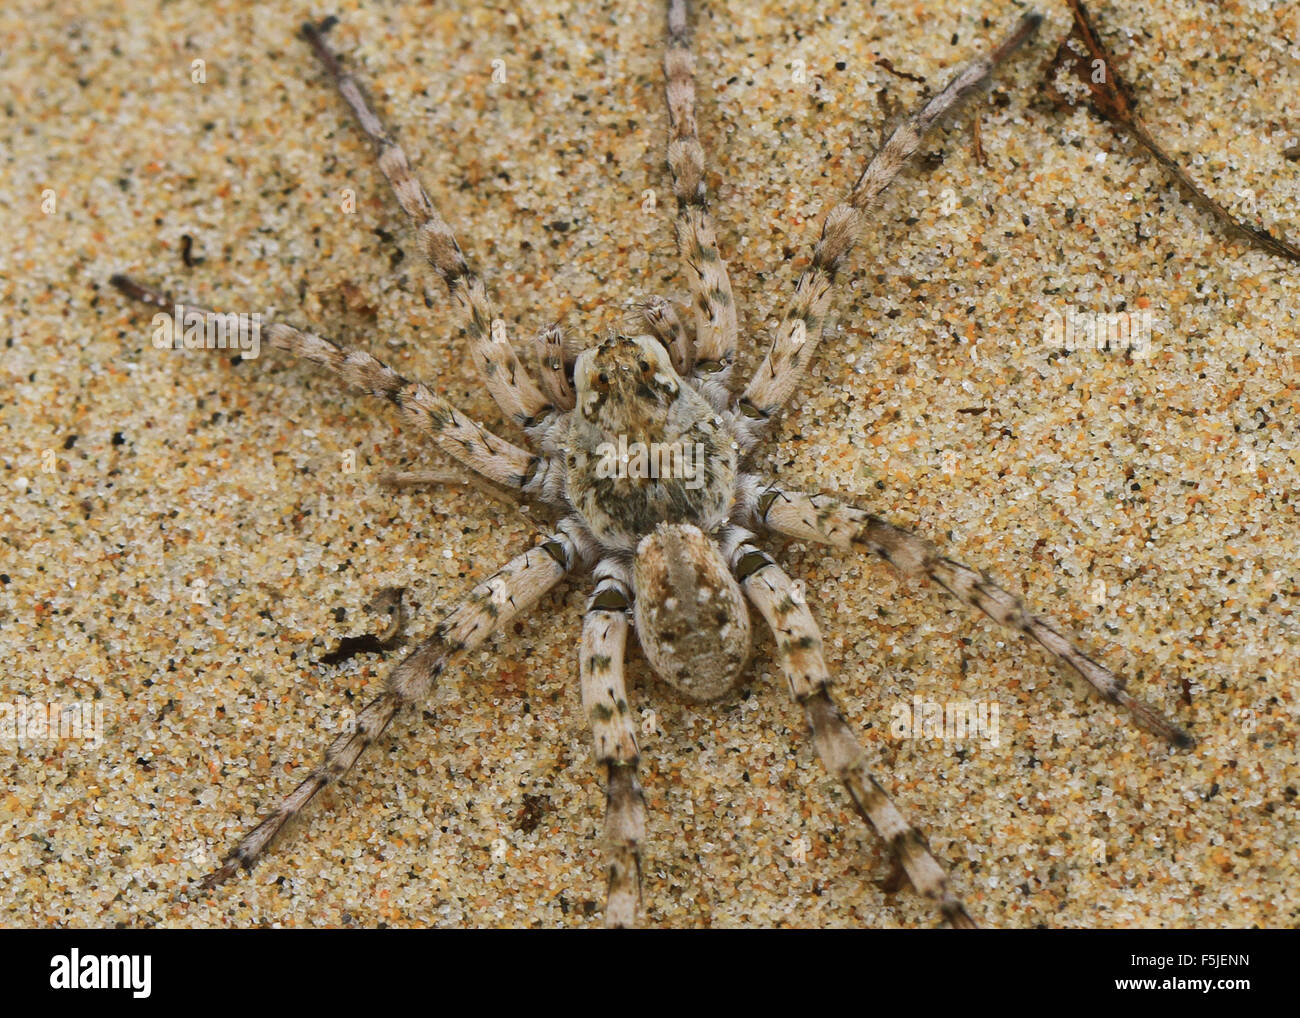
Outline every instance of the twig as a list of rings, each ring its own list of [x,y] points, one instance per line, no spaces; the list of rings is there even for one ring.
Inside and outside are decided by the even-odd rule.
[[[1114,59],[1103,45],[1082,0],[1067,0],[1074,14],[1075,28],[1060,44],[1047,70],[1045,86],[1057,105],[1074,107],[1080,94],[1075,88],[1066,93],[1058,84],[1060,74],[1069,75],[1084,86],[1094,113],[1114,126],[1126,129],[1164,168],[1194,204],[1220,221],[1229,232],[1275,255],[1300,262],[1300,249],[1269,232],[1243,222],[1203,191],[1153,137],[1137,113],[1134,93],[1116,71]]]

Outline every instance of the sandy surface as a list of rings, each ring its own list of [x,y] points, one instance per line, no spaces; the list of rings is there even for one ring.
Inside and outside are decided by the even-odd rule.
[[[0,742],[0,922],[25,926],[589,925],[599,922],[601,792],[579,708],[575,650],[586,584],[572,585],[451,672],[422,715],[400,718],[380,747],[250,875],[195,901],[179,896],[311,765],[343,716],[375,692],[389,663],[378,654],[322,665],[341,639],[381,627],[366,605],[383,586],[407,586],[414,638],[430,631],[441,611],[539,533],[527,514],[458,488],[392,495],[376,483],[382,470],[441,463],[389,410],[270,350],[253,361],[151,348],[148,314],[104,285],[119,270],[233,311],[266,311],[373,352],[514,438],[474,374],[442,292],[427,281],[367,147],[294,31],[304,16],[339,15],[332,41],[365,79],[519,335],[555,318],[590,336],[634,296],[682,293],[668,223],[658,10],[633,3],[533,3],[519,15],[447,5],[254,8],[236,4],[19,3],[0,14],[3,395],[0,399],[0,704],[101,706],[103,741]],[[1058,114],[1041,100],[1042,68],[1070,21],[1054,2],[1039,38],[977,106],[988,168],[975,161],[969,111],[925,147],[934,157],[899,182],[855,258],[839,326],[759,463],[796,487],[845,490],[1019,590],[1202,740],[1191,753],[1171,753],[1014,636],[878,563],[794,544],[782,556],[814,600],[845,710],[981,921],[1006,926],[1293,926],[1297,924],[1297,545],[1300,271],[1224,237],[1178,198],[1152,162],[1086,112]],[[1015,19],[1009,3],[734,3],[697,19],[702,131],[752,368],[827,204],[852,180],[884,120],[878,93],[911,107],[922,87],[885,71],[878,58],[935,86]],[[644,871],[647,921],[667,925],[929,926],[935,916],[910,890],[889,892],[890,857],[822,769],[763,642],[746,689],[715,706],[680,703],[633,657],[650,819]],[[1293,3],[1094,7],[1155,131],[1219,200],[1299,236],[1300,166],[1281,154],[1300,141],[1300,14]],[[1069,311],[1153,310],[1151,354],[1057,351],[1044,338],[1045,321]],[[999,706],[999,741],[891,737],[891,710],[916,698]]]

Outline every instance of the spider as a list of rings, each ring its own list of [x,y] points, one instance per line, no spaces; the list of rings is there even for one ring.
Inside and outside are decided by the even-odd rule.
[[[529,439],[533,452],[493,434],[421,383],[408,380],[369,354],[276,321],[265,329],[269,342],[396,406],[412,429],[427,433],[446,454],[491,484],[557,511],[554,531],[478,585],[387,676],[384,689],[327,748],[322,761],[199,885],[208,890],[258,862],[275,838],[323,789],[347,773],[402,709],[425,701],[446,668],[531,608],[562,581],[589,570],[595,583],[583,619],[579,666],[582,702],[606,782],[607,926],[630,927],[639,919],[645,804],[638,778],[638,745],[623,673],[630,630],[654,672],[689,700],[714,701],[738,684],[751,656],[750,604],[773,634],[777,663],[808,720],[817,752],[865,819],[891,848],[910,883],[955,928],[976,925],[924,838],[893,802],[833,699],[819,629],[801,588],[758,543],[763,534],[876,554],[905,575],[931,580],[962,602],[1034,641],[1146,729],[1182,749],[1193,744],[1188,733],[1127,692],[1123,680],[1085,654],[1070,638],[980,571],[943,556],[930,541],[836,498],[790,490],[755,473],[750,456],[797,386],[820,342],[839,274],[880,197],[914,155],[931,127],[989,81],[994,71],[1036,33],[1042,16],[1026,12],[999,45],[959,68],[946,85],[886,138],[847,194],[826,216],[808,268],[800,275],[765,358],[743,388],[731,385],[739,338],[736,306],[706,195],[704,153],[697,134],[694,77],[686,0],[668,0],[664,65],[669,126],[667,158],[676,205],[675,238],[693,302],[689,309],[660,296],[632,304],[626,325],[572,356],[558,323],[537,333],[535,371],[521,362],[479,276],[358,83],[325,43],[332,19],[300,31],[375,148],[378,164],[415,231],[418,245],[458,308],[477,370],[494,401]],[[122,275],[112,285],[131,298],[170,310],[171,299]]]

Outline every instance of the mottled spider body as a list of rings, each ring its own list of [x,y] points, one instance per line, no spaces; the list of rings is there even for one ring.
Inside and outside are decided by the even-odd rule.
[[[844,199],[826,215],[809,267],[799,278],[766,355],[741,392],[730,386],[739,340],[735,302],[707,200],[684,1],[669,0],[664,67],[670,126],[667,160],[676,201],[676,240],[691,293],[690,312],[661,297],[635,303],[630,327],[569,360],[557,325],[539,331],[536,376],[516,354],[485,286],[355,79],[345,72],[315,25],[302,31],[376,149],[378,164],[413,225],[419,247],[459,310],[475,365],[502,413],[523,431],[535,452],[494,435],[421,383],[408,380],[369,354],[276,321],[265,330],[271,346],[326,368],[343,381],[389,402],[459,464],[522,499],[538,502],[560,516],[552,531],[469,592],[387,675],[385,688],[327,748],[323,762],[235,848],[203,885],[210,888],[257,861],[277,834],[326,787],[348,771],[401,710],[423,702],[448,666],[479,647],[565,579],[590,570],[596,582],[584,618],[579,664],[583,706],[606,778],[607,924],[629,926],[637,919],[645,809],[637,774],[638,750],[623,668],[631,628],[654,671],[691,699],[714,700],[744,674],[752,639],[747,601],[773,635],[775,658],[811,729],[816,750],[861,814],[891,847],[908,879],[954,926],[974,925],[939,863],[872,773],[871,762],[834,704],[820,633],[802,590],[756,541],[787,538],[876,554],[905,574],[936,582],[965,604],[1036,642],[1149,730],[1180,747],[1191,743],[1188,734],[1127,692],[1122,681],[983,573],[941,555],[930,542],[837,499],[789,490],[758,475],[749,459],[767,427],[791,396],[821,341],[837,275],[877,202],[937,120],[986,83],[994,69],[1033,34],[1041,19],[1028,13],[997,48],[957,69],[949,83],[889,135]],[[114,284],[133,297],[167,309],[171,300],[122,276]]]
[[[736,502],[739,445],[733,427],[694,387],[676,373],[664,348],[651,336],[618,336],[582,354],[575,366],[576,407],[568,421],[567,498],[600,543],[608,548],[630,552],[662,522],[693,523],[707,533],[715,533],[728,519]]]
[[[714,699],[731,688],[749,658],[749,623],[742,593],[713,537],[724,535],[733,512],[746,502],[737,489],[739,441],[727,418],[674,369],[667,351],[654,337],[618,335],[583,353],[575,366],[576,405],[568,422],[567,499],[601,545],[618,553],[634,552],[631,572],[636,633],[643,652],[657,674],[694,699]]]

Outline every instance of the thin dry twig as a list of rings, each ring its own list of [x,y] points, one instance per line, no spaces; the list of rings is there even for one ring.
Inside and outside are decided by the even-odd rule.
[[[1081,94],[1086,94],[1093,112],[1114,126],[1125,129],[1151,154],[1176,182],[1194,205],[1211,214],[1231,233],[1275,255],[1300,262],[1300,249],[1272,233],[1245,223],[1203,191],[1153,137],[1137,112],[1136,98],[1131,88],[1118,74],[1114,59],[1102,43],[1082,0],[1067,0],[1076,21],[1073,30],[1060,44],[1045,73],[1046,91],[1058,106],[1075,106]],[[1077,88],[1061,89],[1060,75],[1068,75],[1083,86],[1087,93],[1080,93]]]

